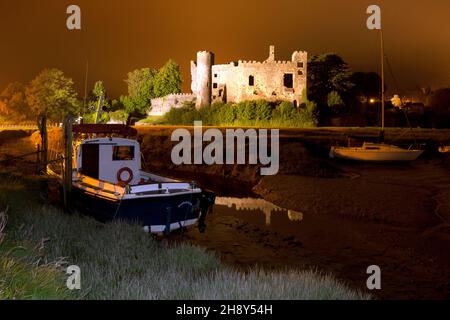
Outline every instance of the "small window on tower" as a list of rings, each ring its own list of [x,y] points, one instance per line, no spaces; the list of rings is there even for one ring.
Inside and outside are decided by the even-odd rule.
[[[214,78],[217,78],[217,74],[214,74]]]
[[[254,86],[254,76],[250,75],[249,78],[249,86]]]
[[[303,62],[298,62],[297,65],[298,68],[303,68],[304,65]]]
[[[291,73],[286,73],[288,74],[284,74],[284,80],[283,78],[284,87],[288,88],[289,89],[293,88],[293,74]]]
[[[213,83],[213,87],[215,90],[218,86],[217,83]]]

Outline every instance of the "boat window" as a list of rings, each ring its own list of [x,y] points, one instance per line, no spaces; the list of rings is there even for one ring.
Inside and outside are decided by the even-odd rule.
[[[114,146],[113,149],[113,161],[133,160],[134,160],[134,146]]]
[[[378,150],[381,148],[377,147],[366,147],[366,150]]]

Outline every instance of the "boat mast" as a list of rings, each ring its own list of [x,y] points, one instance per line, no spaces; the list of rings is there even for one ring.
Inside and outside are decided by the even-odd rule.
[[[380,29],[381,50],[381,97],[382,101],[381,102],[382,106],[381,110],[382,120],[382,131],[384,135],[385,121],[385,86],[384,65],[384,45],[383,32],[381,28]]]
[[[85,112],[86,113],[87,95],[87,85],[88,79],[89,65],[87,60],[86,63],[85,79],[84,94],[84,98],[82,115],[84,116]]]

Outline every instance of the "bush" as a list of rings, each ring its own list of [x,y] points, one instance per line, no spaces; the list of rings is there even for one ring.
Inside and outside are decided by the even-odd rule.
[[[225,103],[215,103],[210,106],[196,110],[193,103],[187,103],[182,108],[172,109],[163,117],[166,124],[179,125],[193,125],[194,120],[201,120],[204,125],[215,126],[252,126],[275,127],[312,127],[317,125],[317,106],[314,102],[306,101],[298,110],[291,102],[283,101],[277,105],[264,100],[246,101],[237,104]]]
[[[295,107],[292,103],[287,101],[284,101],[278,105],[274,110],[272,116],[274,120],[283,121],[287,121],[291,120],[294,115],[296,111]]]
[[[232,125],[236,119],[236,112],[235,105],[222,103],[220,102],[212,104],[210,107],[202,107],[199,111],[200,117],[204,125]]]
[[[110,120],[124,122],[122,123],[126,123],[128,118],[128,113],[124,110],[116,110],[118,111],[110,112],[109,115]]]
[[[272,107],[268,101],[263,100],[259,100],[255,102],[255,108],[254,106],[255,114],[255,119],[264,121],[265,120],[270,120],[272,117]]]
[[[327,97],[327,104],[330,109],[335,113],[337,114],[343,111],[344,111],[345,105],[345,104],[340,95],[337,91],[333,91],[329,93]]]
[[[255,105],[256,104],[252,101],[243,101],[245,102],[241,102],[236,105],[236,120],[240,123],[248,123],[256,118]]]
[[[194,103],[186,103],[180,108],[172,108],[169,112],[165,114],[164,118],[166,123],[177,125],[193,125],[194,121],[201,120],[200,113],[196,109]]]
[[[83,123],[87,123],[91,124],[95,123],[96,115],[97,117],[97,112],[92,112],[94,113],[90,113],[83,115]],[[99,123],[105,124],[106,123],[110,120],[108,113],[104,112],[101,112],[100,116]]]

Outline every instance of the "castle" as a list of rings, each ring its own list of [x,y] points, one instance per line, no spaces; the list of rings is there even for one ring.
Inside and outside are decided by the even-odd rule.
[[[214,54],[206,51],[197,52],[197,61],[191,61],[191,94],[174,94],[151,100],[152,108],[149,115],[163,115],[173,107],[177,108],[182,106],[185,102],[192,102],[199,108],[215,102],[231,102],[236,103],[248,100],[262,100],[274,101],[285,100],[292,101],[296,107],[302,102],[303,92],[306,88],[307,82],[307,51],[294,51],[291,61],[275,61],[275,46],[270,46],[269,58],[262,62],[252,61],[241,61],[218,65],[214,65]]]

